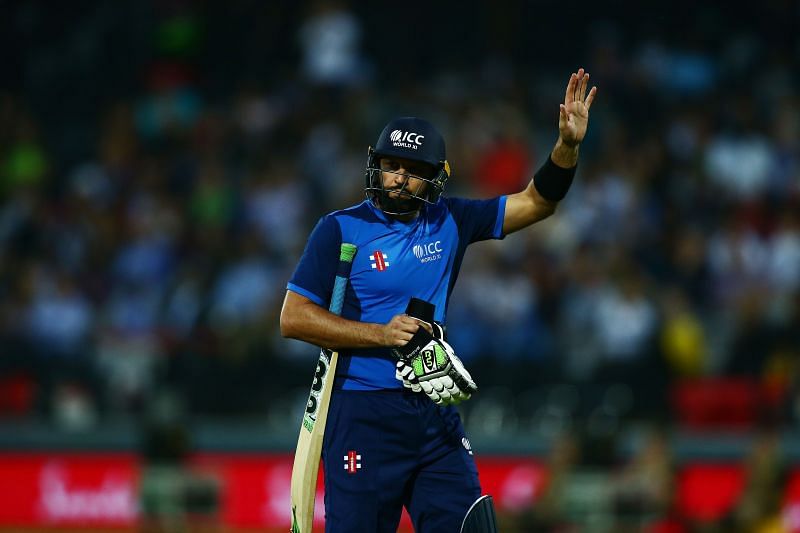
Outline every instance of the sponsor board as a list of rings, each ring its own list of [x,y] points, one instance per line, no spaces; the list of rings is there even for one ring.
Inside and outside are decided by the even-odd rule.
[[[62,527],[110,530],[136,527],[141,516],[139,497],[144,465],[135,453],[2,453],[0,457],[0,499],[0,527]],[[187,470],[215,478],[220,489],[218,515],[219,523],[232,528],[269,528],[288,527],[287,511],[290,507],[290,481],[293,456],[289,453],[271,454],[231,454],[205,453],[193,456],[187,464]],[[499,511],[515,510],[530,506],[539,494],[545,479],[545,468],[533,458],[487,457],[477,461],[484,493],[492,493]],[[314,528],[324,526],[324,479],[321,469],[318,480]],[[400,530],[411,531],[410,519],[404,510]],[[352,458],[353,469],[357,472],[360,462],[359,453],[354,451]]]

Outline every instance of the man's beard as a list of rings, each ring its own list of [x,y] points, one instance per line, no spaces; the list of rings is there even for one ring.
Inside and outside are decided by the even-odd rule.
[[[399,214],[412,213],[419,210],[422,204],[422,200],[408,196],[401,195],[397,197],[390,197],[391,189],[383,192],[379,195],[379,202],[381,209],[389,213],[395,213]]]

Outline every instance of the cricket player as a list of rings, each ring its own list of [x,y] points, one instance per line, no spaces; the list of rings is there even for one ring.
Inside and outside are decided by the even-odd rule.
[[[322,217],[310,236],[302,256],[288,284],[280,319],[282,335],[340,351],[323,443],[326,532],[395,532],[405,505],[417,532],[458,532],[464,516],[481,491],[472,451],[454,404],[468,399],[477,387],[442,335],[448,305],[467,246],[477,241],[502,238],[550,216],[571,185],[596,88],[588,90],[589,74],[581,68],[570,76],[559,116],[559,135],[551,154],[523,191],[487,200],[452,198],[442,195],[450,173],[443,139],[431,123],[411,116],[391,120],[369,152],[366,171],[365,201]],[[340,317],[328,311],[342,241],[358,246]],[[424,323],[404,313],[411,297],[431,303],[435,308],[434,324]],[[420,354],[435,354],[434,363]]]

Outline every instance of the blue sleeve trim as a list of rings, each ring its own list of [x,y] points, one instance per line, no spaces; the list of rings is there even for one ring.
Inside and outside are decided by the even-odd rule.
[[[318,305],[322,307],[326,307],[326,303],[323,299],[311,292],[296,285],[292,283],[287,283],[287,289],[299,294],[308,298]]]
[[[499,201],[497,217],[495,224],[493,236],[497,239],[504,238],[503,229],[507,196],[504,195],[499,197]]]
[[[337,268],[341,237],[340,226],[335,216],[327,215],[320,219],[309,237],[302,255],[293,274],[288,281],[287,288],[307,297],[316,303],[326,308],[331,295]]]

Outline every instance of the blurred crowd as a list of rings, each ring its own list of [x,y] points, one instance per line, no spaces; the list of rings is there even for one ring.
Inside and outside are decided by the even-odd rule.
[[[0,44],[13,50],[0,91],[0,405],[5,411],[82,422],[141,411],[160,390],[173,391],[197,414],[264,413],[283,389],[308,385],[315,348],[279,338],[277,319],[287,280],[319,215],[362,201],[367,149],[388,119],[402,114],[426,117],[444,133],[453,173],[446,194],[482,198],[519,191],[543,161],[556,138],[558,108],[569,73],[583,65],[599,89],[574,185],[553,218],[502,241],[476,244],[469,252],[449,307],[447,328],[453,344],[481,385],[521,391],[552,383],[624,383],[630,387],[632,416],[663,418],[671,386],[684,379],[745,377],[790,397],[800,374],[800,42],[794,27],[800,14],[793,2],[767,1],[754,16],[695,5],[691,21],[664,7],[649,19],[635,9],[619,19],[596,8],[573,18],[577,35],[563,44],[561,6],[516,2],[510,7],[484,5],[455,17],[448,29],[410,13],[388,17],[366,2],[242,2],[231,4],[168,2],[79,3],[72,8],[22,3],[0,25]],[[779,423],[794,420],[787,401],[780,402]],[[770,35],[761,35],[753,18],[769,20]],[[446,16],[447,3],[428,8]]]
[[[608,469],[586,468],[584,459],[589,450],[572,434],[564,434],[554,445],[547,461],[548,478],[534,504],[502,515],[499,524],[503,531],[661,533],[790,533],[798,530],[796,491],[798,477],[796,469],[790,473],[777,436],[773,431],[756,432],[747,453],[740,464],[691,463],[680,465],[665,433],[655,430],[643,434],[635,452],[625,461]]]

